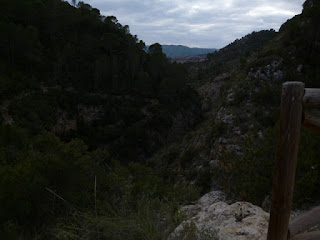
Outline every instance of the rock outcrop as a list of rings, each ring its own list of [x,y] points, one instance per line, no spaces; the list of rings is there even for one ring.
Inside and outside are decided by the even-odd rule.
[[[269,214],[267,213],[259,207],[247,202],[241,202],[229,203],[225,201],[225,198],[223,193],[219,191],[213,191],[206,194],[197,201],[195,205],[185,206],[180,209],[186,213],[188,219],[180,224],[171,235],[168,239],[185,239],[186,233],[186,227],[190,229],[191,224],[196,228],[191,228],[195,233],[194,235],[196,239],[203,239],[203,236],[210,236],[210,239],[229,240],[261,240],[266,239],[268,227]]]

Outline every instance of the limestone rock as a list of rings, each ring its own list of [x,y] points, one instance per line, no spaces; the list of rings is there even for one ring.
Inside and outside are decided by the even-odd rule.
[[[303,66],[302,64],[299,64],[297,68],[297,70],[300,74],[302,72]]]
[[[207,236],[213,236],[220,240],[261,240],[266,239],[268,227],[269,214],[264,211],[259,207],[247,202],[237,202],[230,204],[224,202],[224,194],[218,191],[213,191],[203,196],[195,205],[183,207],[181,210],[186,212],[190,218],[179,225],[170,236],[169,239],[184,239],[185,230],[184,228],[193,224],[196,228],[195,239],[202,239],[203,233]]]

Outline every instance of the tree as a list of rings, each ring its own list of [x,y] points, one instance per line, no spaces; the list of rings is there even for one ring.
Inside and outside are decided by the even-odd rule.
[[[162,51],[162,47],[159,43],[155,43],[149,46],[149,52],[150,54],[157,53],[163,53]]]

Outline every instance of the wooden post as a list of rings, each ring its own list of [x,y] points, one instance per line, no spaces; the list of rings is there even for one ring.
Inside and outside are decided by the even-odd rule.
[[[299,142],[302,114],[302,98],[304,94],[304,83],[300,82],[285,82],[282,87],[280,118],[280,136],[278,145],[277,158],[274,173],[271,208],[268,232],[267,240],[287,240],[288,230],[294,183]]]

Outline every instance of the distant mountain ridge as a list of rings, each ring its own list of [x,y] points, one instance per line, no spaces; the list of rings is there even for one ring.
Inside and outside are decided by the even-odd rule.
[[[211,53],[216,51],[219,49],[211,48],[191,48],[186,46],[180,45],[162,45],[163,54],[164,53],[165,53],[167,57],[171,58],[180,57],[192,56],[197,55],[201,55]]]

